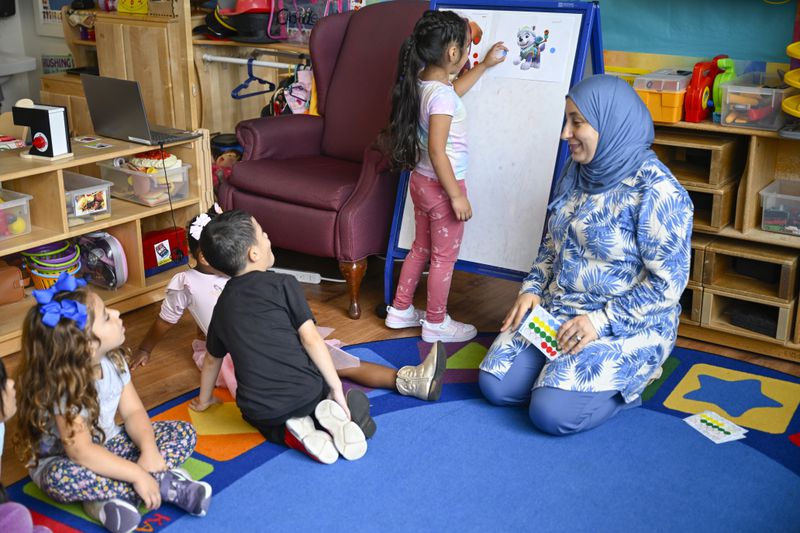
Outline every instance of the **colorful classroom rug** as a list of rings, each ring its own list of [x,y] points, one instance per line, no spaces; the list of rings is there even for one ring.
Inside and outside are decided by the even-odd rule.
[[[484,334],[469,343],[448,345],[449,360],[442,400],[432,404],[381,390],[368,390],[378,428],[365,457],[352,463],[342,460],[331,466],[321,466],[299,453],[267,443],[243,420],[231,399],[207,413],[191,413],[186,406],[194,394],[187,394],[152,411],[153,418],[192,420],[201,437],[188,469],[211,483],[216,491],[208,517],[194,518],[166,505],[145,517],[139,531],[318,531],[624,531],[797,531],[800,527],[800,379],[728,358],[677,348],[665,365],[663,376],[646,390],[643,407],[626,411],[596,430],[568,437],[551,437],[533,430],[524,409],[492,407],[482,400],[476,383],[477,367],[494,335]],[[100,527],[87,519],[78,506],[54,505],[26,479],[10,487],[11,498],[31,508],[40,523],[46,523],[55,531],[101,531]],[[418,363],[430,348],[417,337],[351,346],[346,350],[363,359],[395,366]],[[749,430],[744,440],[717,445],[684,422],[682,418],[708,409]]]

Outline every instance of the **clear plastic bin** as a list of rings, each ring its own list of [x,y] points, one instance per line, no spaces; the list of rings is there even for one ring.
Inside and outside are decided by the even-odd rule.
[[[751,72],[721,85],[721,94],[722,102],[720,123],[724,125],[771,130],[778,130],[784,125],[785,117],[781,110],[782,100],[798,91],[784,84],[776,77],[767,76],[764,72]]]
[[[795,235],[800,235],[800,181],[788,180],[776,180],[759,192],[762,206],[762,230]]]
[[[111,217],[110,194],[111,182],[65,170],[63,174],[68,222],[68,226],[72,227],[96,220]]]
[[[649,110],[654,121],[665,123],[674,123],[679,121],[683,118],[684,100],[686,91],[692,76],[691,72],[671,69],[662,69],[651,73],[636,77],[632,85]]]
[[[29,202],[33,198],[31,195],[3,189],[0,189],[0,240],[11,238],[30,233],[31,228]]]
[[[111,162],[98,162],[102,178],[109,180],[112,184],[111,194],[115,197],[149,206],[154,206],[169,202],[170,198],[173,202],[187,198],[189,187],[189,170],[192,166],[187,164],[167,170],[166,179],[163,171],[152,173],[138,172],[125,167],[117,167]],[[166,186],[169,182],[169,190]]]

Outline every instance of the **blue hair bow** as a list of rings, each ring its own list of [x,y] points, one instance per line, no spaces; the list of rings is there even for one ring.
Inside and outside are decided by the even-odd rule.
[[[61,292],[74,292],[77,288],[87,285],[85,280],[76,278],[69,274],[63,272],[53,286],[47,289],[33,291],[33,295],[40,307],[39,312],[43,315],[42,322],[49,327],[53,328],[58,324],[61,318],[66,318],[75,321],[79,329],[85,329],[87,314],[85,304],[67,298],[60,301],[53,301],[55,295]]]

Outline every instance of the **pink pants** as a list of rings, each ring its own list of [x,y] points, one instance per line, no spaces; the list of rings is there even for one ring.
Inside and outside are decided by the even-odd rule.
[[[464,228],[464,222],[458,220],[451,206],[450,198],[437,180],[412,171],[409,187],[415,214],[415,239],[402,267],[393,307],[399,310],[407,309],[412,304],[415,291],[424,269],[430,258],[430,266],[427,287],[427,297],[426,320],[432,323],[440,323],[445,319],[447,303],[454,265],[458,255],[462,240]],[[466,196],[466,186],[464,180],[459,180],[458,185]]]

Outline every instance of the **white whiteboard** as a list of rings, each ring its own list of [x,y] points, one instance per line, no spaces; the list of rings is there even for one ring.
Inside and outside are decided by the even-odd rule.
[[[582,20],[582,14],[492,10],[452,9],[463,16],[486,25],[480,45],[479,58],[496,41],[503,40],[510,51],[504,63],[487,71],[479,82],[463,98],[468,117],[469,166],[466,181],[468,196],[473,209],[473,218],[467,222],[459,260],[523,272],[529,271],[540,243],[557,155],[566,95],[569,89]],[[512,65],[519,52],[515,31],[524,26],[535,26],[534,33],[541,35],[546,28],[549,33],[539,68],[521,69],[521,65]],[[407,191],[397,247],[406,250],[410,249],[414,236],[413,204]]]

